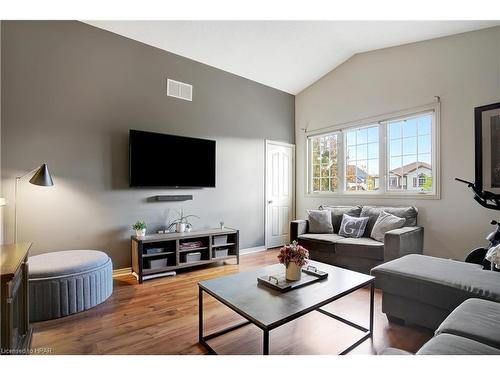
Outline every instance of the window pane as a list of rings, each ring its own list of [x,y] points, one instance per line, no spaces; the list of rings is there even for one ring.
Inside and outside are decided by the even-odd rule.
[[[379,125],[375,125],[366,128],[349,130],[346,140],[346,145],[345,164],[346,162],[345,189],[348,191],[356,191],[360,192],[378,189],[378,175],[379,153]],[[373,172],[377,176],[371,176],[368,172],[370,164]],[[349,134],[355,134],[355,137],[349,138]]]
[[[425,163],[429,165],[430,166],[432,162],[431,155],[432,154],[419,154],[418,157],[418,161],[421,163]]]
[[[356,160],[356,146],[348,146],[347,149],[347,160]]]
[[[313,177],[319,177],[320,175],[320,166],[316,164],[317,165],[313,165],[312,174]]]
[[[418,119],[418,134],[421,135],[431,134],[432,115],[425,115],[427,116],[423,116]]]
[[[418,139],[418,149],[419,153],[430,153],[431,151],[431,145],[432,145],[431,141],[431,137],[430,135],[427,135],[423,136],[419,136]]]
[[[363,145],[358,145],[356,151],[356,160],[362,159],[366,159],[367,157],[367,145],[365,144],[361,144]]]
[[[321,168],[321,177],[329,177],[329,166],[327,165],[322,165]]]
[[[404,122],[403,129],[403,137],[408,137],[417,136],[417,120],[416,118],[414,119],[410,119]]]
[[[402,126],[402,122],[393,122],[388,124],[388,127],[389,139],[394,139],[401,138],[402,135],[401,130]]]
[[[388,155],[389,167],[387,172],[388,186],[388,190],[427,191],[432,191],[432,169],[431,165],[432,155],[432,125],[433,117],[430,113],[421,116],[396,123],[388,123],[388,129],[390,142],[388,146]]]
[[[373,176],[379,176],[379,160],[377,159],[370,159],[372,160],[368,160],[368,173]]]
[[[320,179],[318,178],[313,178],[313,191],[318,192],[316,191],[320,191],[320,182],[319,184]]]
[[[368,145],[368,157],[369,159],[378,158],[379,156],[379,143],[371,143],[369,144]]]
[[[368,136],[368,132],[366,128],[365,129],[361,129],[357,130],[357,133],[356,142],[358,145],[363,143],[367,143]]]
[[[389,154],[392,156],[397,156],[402,154],[402,143],[401,139],[396,139],[398,140],[394,140],[390,141],[390,147]]]
[[[356,142],[356,136],[354,131],[347,131],[346,134],[346,141],[347,145],[354,145]]]
[[[327,178],[321,178],[321,191],[330,191],[329,183],[329,179]]]
[[[417,154],[417,137],[413,137],[409,138],[403,138],[403,155],[416,154]]]
[[[314,138],[311,141],[312,153],[311,167],[312,189],[313,192],[328,192],[333,191],[337,184],[337,162],[338,140],[336,134],[328,134],[323,136]]]
[[[374,126],[376,127],[371,127],[367,129],[368,135],[368,142],[378,142],[379,140],[379,131],[378,126]]]

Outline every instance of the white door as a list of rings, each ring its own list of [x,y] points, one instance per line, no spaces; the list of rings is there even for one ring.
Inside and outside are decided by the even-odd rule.
[[[281,246],[290,242],[289,226],[294,214],[294,161],[295,145],[271,141],[266,141],[266,179],[265,183],[266,189],[266,248]]]

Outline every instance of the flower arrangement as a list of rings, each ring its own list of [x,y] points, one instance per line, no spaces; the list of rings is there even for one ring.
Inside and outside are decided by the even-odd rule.
[[[302,246],[298,245],[297,241],[293,241],[292,244],[282,247],[277,257],[280,263],[285,265],[285,267],[288,267],[289,263],[295,263],[297,266],[302,267],[307,264],[309,256],[309,252]]]

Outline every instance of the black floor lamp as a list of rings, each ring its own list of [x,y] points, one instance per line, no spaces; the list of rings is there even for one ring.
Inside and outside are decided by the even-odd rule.
[[[15,186],[15,202],[14,213],[15,217],[14,224],[14,241],[16,244],[18,239],[17,222],[17,204],[18,186],[22,179],[33,173],[34,174],[29,181],[32,184],[40,186],[44,186],[49,187],[54,185],[50,172],[46,163],[43,163],[40,167],[36,168],[21,176],[16,177]]]

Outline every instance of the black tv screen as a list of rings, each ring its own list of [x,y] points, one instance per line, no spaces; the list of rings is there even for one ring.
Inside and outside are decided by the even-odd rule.
[[[194,138],[134,130],[130,130],[129,135],[130,169],[130,187],[157,187],[180,188],[215,187],[216,173],[216,141]]]

